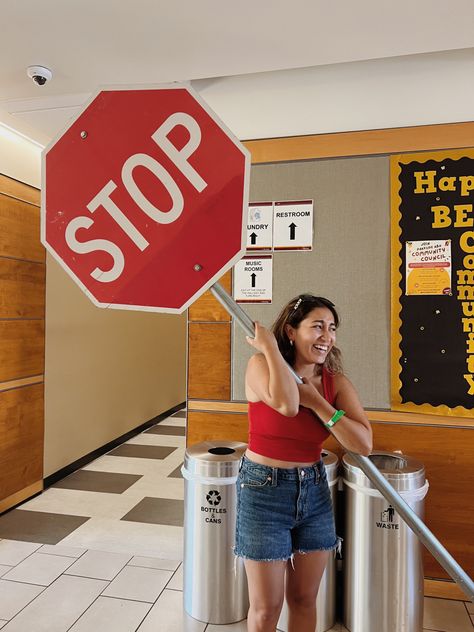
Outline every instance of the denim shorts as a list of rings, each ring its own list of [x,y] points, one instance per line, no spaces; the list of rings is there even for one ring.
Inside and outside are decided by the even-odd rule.
[[[296,552],[304,553],[337,549],[338,543],[335,528],[331,497],[324,465],[322,460],[312,466],[288,469],[265,466],[253,462],[243,456],[237,482],[237,512],[235,554],[243,558],[258,561],[288,560]]]

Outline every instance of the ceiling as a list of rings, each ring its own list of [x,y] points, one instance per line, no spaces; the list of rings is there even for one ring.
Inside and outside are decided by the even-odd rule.
[[[324,0],[241,0],[235,3],[224,0],[136,0],[128,4],[105,0],[1,0],[0,13],[3,27],[0,42],[0,120],[42,142],[53,136],[99,86],[121,84],[152,84],[174,81],[189,81],[309,67],[470,48],[474,47],[474,0],[396,0],[369,0],[329,2]],[[53,71],[53,80],[39,88],[27,77],[26,68],[30,65],[44,65]]]

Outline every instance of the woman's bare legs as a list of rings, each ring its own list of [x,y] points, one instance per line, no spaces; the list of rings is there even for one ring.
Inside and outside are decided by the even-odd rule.
[[[280,615],[284,596],[284,580],[286,565],[285,561],[258,562],[251,560],[244,561],[247,576],[249,592],[250,606],[247,622],[247,632],[274,632]]]
[[[287,562],[286,583],[286,597],[289,613],[289,632],[315,632],[316,624],[316,599],[321,579],[329,557],[329,551],[317,551],[303,554],[294,553],[294,570],[290,561]]]

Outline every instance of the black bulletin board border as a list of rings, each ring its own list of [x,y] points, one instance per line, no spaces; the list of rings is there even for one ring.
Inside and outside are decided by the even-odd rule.
[[[402,228],[407,224],[406,212],[416,214],[410,200],[403,196],[403,182],[406,175],[407,165],[414,163],[421,165],[430,161],[425,170],[432,169],[434,162],[439,164],[443,161],[451,165],[463,158],[474,160],[474,149],[463,149],[393,155],[390,159],[391,206],[391,409],[395,411],[426,413],[437,415],[463,417],[474,417],[474,395],[471,409],[465,405],[456,405],[456,394],[466,390],[457,386],[450,404],[441,403],[443,395],[436,400],[436,391],[430,404],[427,400],[432,397],[422,397],[418,403],[411,401],[416,390],[412,381],[418,382],[417,377],[413,380],[407,367],[402,365],[406,360],[408,341],[402,339],[403,331],[407,330],[406,304],[404,293],[404,242],[414,238]],[[459,241],[459,230],[450,234],[448,230],[427,232],[425,236],[413,239],[444,239],[453,237]],[[461,305],[456,296],[456,270],[452,269],[451,284],[453,295],[448,298],[451,306]],[[416,299],[421,299],[417,306],[427,312],[426,303],[434,306],[434,296],[427,297],[417,296]],[[465,344],[464,339],[461,345],[457,344],[458,355],[462,355]],[[454,327],[462,322],[457,318],[450,324]],[[421,362],[419,357],[412,357],[414,361]],[[463,403],[469,400],[463,393]],[[472,201],[472,193],[470,199],[459,202]],[[430,205],[430,200],[426,199],[426,204]],[[441,399],[440,404],[433,403]],[[440,233],[434,237],[435,232]]]

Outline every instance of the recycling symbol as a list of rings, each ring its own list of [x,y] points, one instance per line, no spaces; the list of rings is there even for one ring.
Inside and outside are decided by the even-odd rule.
[[[216,490],[211,490],[207,493],[206,497],[208,504],[212,506],[217,506],[221,503],[221,498],[220,493]]]

